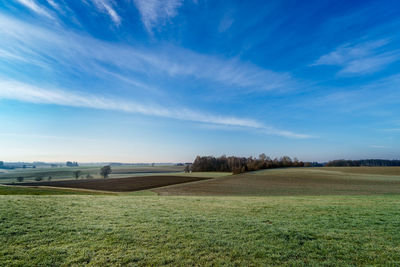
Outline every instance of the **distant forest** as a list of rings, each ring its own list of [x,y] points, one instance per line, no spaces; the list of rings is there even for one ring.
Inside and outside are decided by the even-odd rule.
[[[286,156],[279,158],[272,159],[264,154],[260,154],[258,158],[248,157],[250,158],[240,157],[236,157],[232,156],[228,157],[224,156],[219,157],[207,156],[197,156],[192,165],[186,165],[185,171],[202,172],[210,171],[227,172],[232,172],[236,174],[245,172],[249,171],[253,171],[262,169],[266,169],[288,167],[297,167],[312,166],[313,163],[305,163],[295,158],[292,160],[290,157]]]
[[[272,159],[264,154],[260,154],[258,158],[248,157],[249,158],[232,156],[226,157],[225,155],[220,157],[206,156],[197,156],[192,164],[187,164],[184,171],[203,172],[213,171],[224,172],[232,172],[235,174],[243,173],[249,171],[254,171],[264,169],[295,167],[320,167],[324,166],[329,167],[345,167],[368,166],[400,166],[400,160],[364,159],[366,160],[334,160],[327,163],[309,162],[304,162],[300,161],[296,158],[291,159],[290,157],[286,156]]]
[[[371,166],[400,166],[400,160],[392,160],[372,159],[366,159],[362,160],[334,160],[329,162],[325,164],[325,166],[330,167],[344,167]]]

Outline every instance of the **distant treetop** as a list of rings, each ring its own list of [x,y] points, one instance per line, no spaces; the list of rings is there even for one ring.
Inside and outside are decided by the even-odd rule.
[[[78,165],[79,167],[78,162],[75,162],[67,161],[66,164],[67,167],[78,167]]]
[[[342,159],[340,160],[334,160],[329,162],[324,166],[331,167],[345,167],[370,166],[400,166],[400,160],[392,160],[374,159],[354,160],[346,160]]]

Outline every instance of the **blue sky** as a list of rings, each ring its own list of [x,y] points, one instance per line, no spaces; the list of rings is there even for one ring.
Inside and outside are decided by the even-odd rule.
[[[400,1],[300,1],[120,0],[0,0],[0,159],[7,161],[55,161],[76,160],[82,162],[109,161],[134,162],[175,162],[192,161],[196,155],[221,155],[256,156],[263,152],[273,157],[288,155],[306,161],[325,161],[335,159],[383,158],[392,159],[400,157]]]

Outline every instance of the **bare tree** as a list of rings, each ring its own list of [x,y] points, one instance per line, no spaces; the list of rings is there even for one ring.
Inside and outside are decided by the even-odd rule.
[[[184,169],[184,171],[185,173],[189,173],[191,170],[191,166],[187,164]]]
[[[73,172],[73,177],[74,175],[75,179],[78,179],[80,176],[82,172],[79,170]]]
[[[100,175],[105,179],[106,177],[107,179],[109,175],[112,171],[110,166],[109,165],[107,166],[102,167],[100,171]]]

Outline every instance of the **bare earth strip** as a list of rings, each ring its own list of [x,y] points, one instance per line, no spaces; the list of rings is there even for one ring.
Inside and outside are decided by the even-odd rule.
[[[196,177],[174,176],[141,176],[137,177],[106,179],[68,180],[39,182],[29,183],[14,184],[12,185],[25,186],[47,186],[52,187],[73,188],[86,189],[107,191],[118,192],[126,192],[144,190],[159,187],[175,184],[177,184],[198,181],[208,179],[206,178]]]

